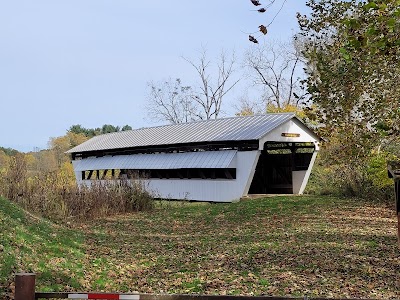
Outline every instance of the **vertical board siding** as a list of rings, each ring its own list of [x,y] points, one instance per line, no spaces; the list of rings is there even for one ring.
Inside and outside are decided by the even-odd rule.
[[[154,197],[158,198],[169,199],[220,202],[232,202],[238,200],[245,195],[247,185],[249,180],[252,181],[252,175],[258,159],[259,151],[253,151],[237,152],[235,156],[230,163],[236,165],[236,179],[151,179],[141,180],[145,187]],[[80,180],[77,182],[90,186],[93,181],[89,180]],[[79,172],[76,172],[77,178],[81,178]]]
[[[157,197],[168,199],[180,199],[200,201],[226,202],[230,202],[238,200],[245,195],[245,191],[249,180],[252,181],[251,174],[255,174],[253,169],[255,166],[259,151],[247,151],[245,152],[237,152],[236,157],[236,162],[237,168],[236,175],[236,179],[158,179],[152,179],[146,180],[149,190]]]

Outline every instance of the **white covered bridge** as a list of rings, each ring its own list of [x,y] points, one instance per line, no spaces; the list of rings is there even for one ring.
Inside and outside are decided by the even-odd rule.
[[[196,200],[200,201],[231,202],[249,194],[302,194],[306,186],[318,149],[318,137],[292,113],[283,113],[229,118],[146,128],[97,136],[68,151],[72,156],[72,161],[78,184],[90,185],[93,180],[118,180],[129,178],[144,181],[150,192],[159,198]]]

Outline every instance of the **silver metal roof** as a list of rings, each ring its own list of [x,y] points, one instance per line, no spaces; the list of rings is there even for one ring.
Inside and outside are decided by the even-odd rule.
[[[226,150],[224,151],[211,151],[197,152],[175,153],[144,154],[107,156],[96,158],[90,158],[79,160],[74,160],[73,163],[75,171],[97,170],[116,169],[145,169],[149,170],[154,169],[171,169],[194,168],[236,168],[236,161],[235,157],[237,150]]]
[[[170,145],[185,143],[230,141],[253,140],[258,140],[277,127],[291,119],[296,117],[294,113],[281,113],[277,114],[270,114],[250,116],[237,117],[177,124],[139,129],[106,134],[94,137],[87,141],[71,149],[66,153],[73,153],[113,149],[118,149],[149,146]]]

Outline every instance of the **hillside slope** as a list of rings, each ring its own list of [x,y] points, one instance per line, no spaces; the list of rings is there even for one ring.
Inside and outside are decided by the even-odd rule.
[[[31,215],[10,202],[0,197],[0,299],[4,299],[13,289],[13,274],[17,272],[35,272],[39,274],[38,279],[42,286],[48,286],[48,289],[55,290],[63,290],[66,288],[80,288],[79,279],[83,277],[82,260],[85,256],[85,251],[83,247],[83,235],[76,231],[67,229]],[[73,270],[75,274],[72,278],[70,270]]]
[[[0,252],[1,280],[9,279],[13,271],[34,271],[38,273],[37,284],[40,291],[58,290],[137,291],[145,293],[184,293],[311,296],[328,297],[357,297],[391,299],[400,297],[400,260],[396,236],[396,222],[393,210],[381,204],[366,203],[360,200],[302,196],[298,197],[274,197],[227,204],[187,203],[162,203],[155,211],[129,214],[75,225],[69,229],[29,216],[5,200],[0,200],[0,240],[4,250]]]

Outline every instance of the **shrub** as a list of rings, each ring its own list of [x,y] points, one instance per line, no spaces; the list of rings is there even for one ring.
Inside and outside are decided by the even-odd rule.
[[[334,164],[330,164],[329,156],[323,155],[317,161],[311,175],[309,184],[307,188],[306,192],[312,194],[331,194],[339,196],[345,196],[363,198],[368,200],[391,201],[393,197],[393,184],[392,180],[388,178],[387,171],[387,160],[391,157],[386,153],[373,153],[368,157],[363,159],[357,158],[353,159],[349,159],[347,163],[342,162]]]
[[[88,219],[122,213],[146,210],[152,209],[154,204],[152,197],[146,190],[145,186],[140,182],[135,180],[114,182],[108,181],[93,181],[90,187],[84,186],[78,187],[74,180],[70,180],[73,174],[66,165],[55,172],[50,172],[27,178],[26,171],[26,163],[24,166],[23,157],[18,158],[14,158],[10,164],[7,171],[2,173],[0,180],[1,186],[0,194],[4,195],[9,199],[20,204],[24,208],[32,212],[55,221],[77,219]]]

